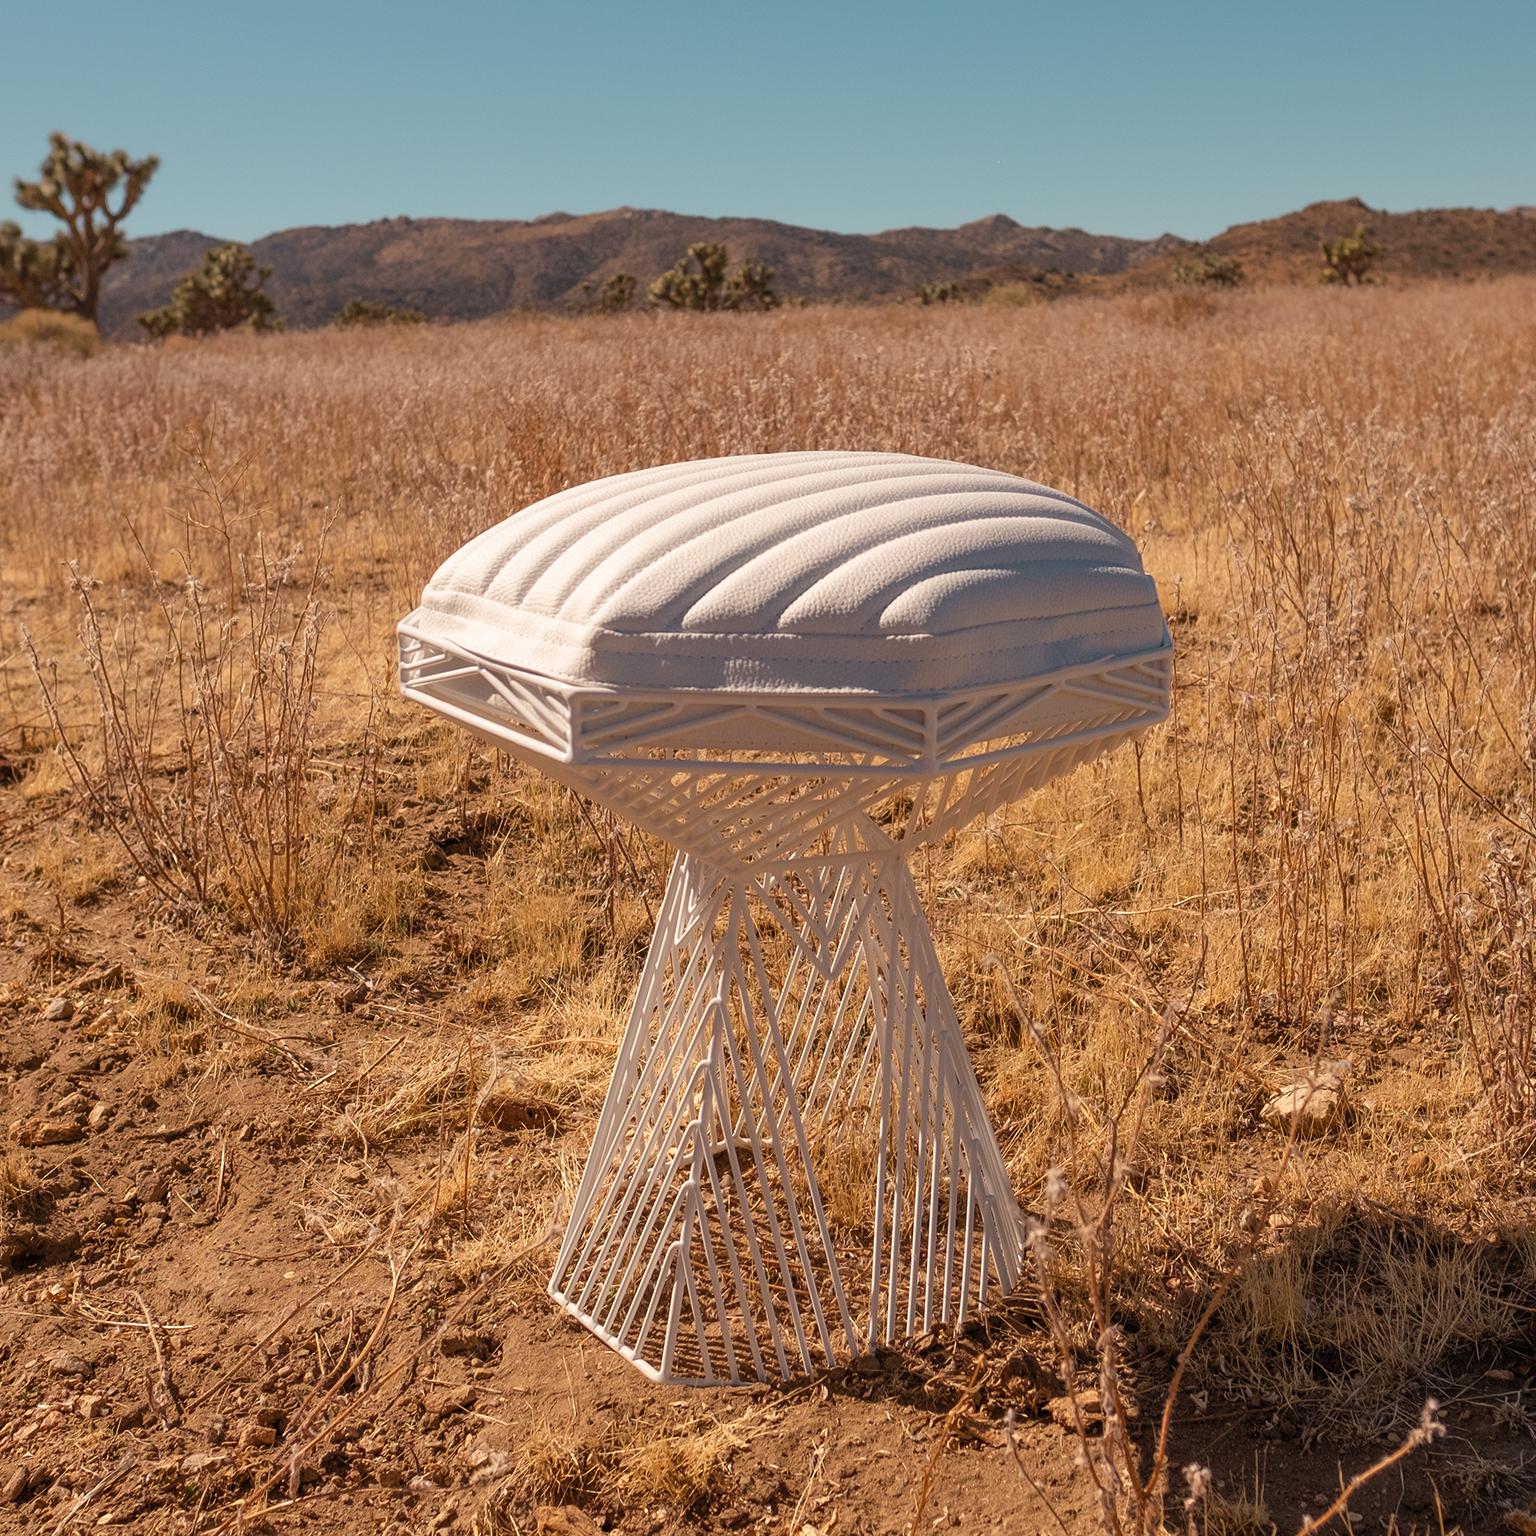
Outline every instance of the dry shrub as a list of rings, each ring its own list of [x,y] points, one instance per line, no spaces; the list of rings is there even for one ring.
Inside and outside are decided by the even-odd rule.
[[[1263,1392],[1262,1401],[1298,1416],[1307,1427],[1304,1439],[1327,1435],[1360,1441],[1403,1427],[1414,1394],[1427,1384],[1451,1380],[1465,1351],[1480,1346],[1496,1351],[1519,1343],[1533,1299],[1531,1275],[1518,1252],[1349,1205],[1321,1208],[1297,1225],[1287,1225],[1244,1264],[1215,1319],[1209,1358],[1201,1375],[1207,1383],[1239,1381]]]
[[[718,1491],[728,1470],[730,1455],[746,1444],[742,1419],[729,1423],[703,1419],[670,1427],[663,1433],[639,1434],[618,1456],[615,1490],[621,1498],[636,1503],[658,1503],[684,1514]]]
[[[53,828],[55,835],[44,842],[37,855],[36,874],[63,904],[87,905],[113,886],[122,871],[121,850],[112,839],[65,824]]]
[[[21,310],[0,323],[0,348],[33,346],[50,348],[78,358],[94,357],[101,348],[101,339],[94,325],[84,317],[61,311],[34,308]]]
[[[567,1071],[563,1052],[549,1056],[526,1054],[518,1064],[501,1060],[493,1042],[465,1035],[455,1042],[424,1041],[392,1055],[388,1068],[372,1075],[366,1089],[347,1107],[336,1128],[340,1140],[362,1147],[386,1147],[422,1131],[488,1126],[504,1131],[547,1128],[592,1085],[590,1075]]]
[[[608,1434],[596,1436],[548,1421],[537,1421],[519,1436],[508,1477],[488,1503],[487,1516],[494,1523],[498,1517],[526,1505],[579,1502],[592,1497],[611,1475],[615,1451]]]
[[[747,1443],[751,1412],[730,1422],[701,1418],[659,1426],[634,1421],[602,1424],[598,1429],[539,1419],[520,1436],[505,1477],[487,1503],[484,1515],[490,1531],[512,1530],[518,1511],[537,1504],[585,1503],[599,1496],[622,1507],[660,1507],[677,1515],[686,1515],[725,1486],[731,1455]]]
[[[38,1177],[30,1156],[21,1148],[8,1148],[0,1162],[0,1219],[12,1218],[23,1213],[30,1196],[38,1184]]]
[[[95,819],[118,840],[138,874],[170,908],[193,914],[217,909],[239,927],[284,948],[299,944],[308,921],[323,962],[356,952],[361,939],[340,920],[334,897],[340,885],[382,896],[373,924],[392,916],[392,880],[358,881],[356,853],[366,838],[370,816],[371,746],[365,713],[363,752],[344,789],[337,830],[327,838],[315,835],[339,797],[333,784],[324,798],[314,774],[316,693],[325,613],[319,596],[327,571],[318,554],[294,594],[292,561],[275,562],[259,542],[253,567],[225,541],[227,589],[220,604],[190,571],[173,597],[157,590],[148,610],[109,617],[93,596],[94,581],[71,566],[71,586],[78,598],[94,719],[84,731],[70,726],[56,662],[45,665],[24,631],[35,674],[66,762]],[[367,903],[347,903],[354,931]]]
[[[1210,1487],[1194,1504],[1192,1527],[1201,1536],[1273,1536],[1276,1528],[1261,1494],[1227,1494]]]

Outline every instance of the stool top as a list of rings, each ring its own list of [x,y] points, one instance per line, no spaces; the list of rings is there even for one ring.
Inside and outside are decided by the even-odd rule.
[[[1155,587],[1130,539],[1107,520],[1062,492],[998,471],[898,453],[802,452],[719,458],[658,467],[602,479],[546,497],[472,539],[437,570],[404,627],[477,658],[579,688],[925,695],[1015,683],[1070,667],[1162,649],[1169,643]]]

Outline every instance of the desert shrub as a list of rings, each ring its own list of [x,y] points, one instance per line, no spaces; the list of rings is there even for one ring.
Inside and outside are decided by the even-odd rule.
[[[93,356],[101,347],[99,333],[91,322],[78,315],[58,310],[29,307],[0,323],[0,347],[32,344],[54,347],[81,357]]]
[[[1345,285],[1360,285],[1373,280],[1373,270],[1376,260],[1382,253],[1382,246],[1371,237],[1364,225],[1358,225],[1353,234],[1330,241],[1322,241],[1320,247],[1324,263],[1321,275],[1322,282]]]
[[[1035,285],[1024,281],[1010,281],[992,285],[982,293],[980,301],[984,305],[1007,308],[1018,308],[1029,307],[1041,302],[1043,296]]]
[[[1080,292],[1079,275],[1053,268],[1016,269],[999,274],[982,296],[983,303],[1013,307],[1020,307],[1044,300],[1051,300]]]
[[[1236,258],[1209,251],[1204,251],[1173,267],[1174,282],[1191,286],[1234,287],[1242,285],[1245,280],[1245,273],[1241,262]]]
[[[234,242],[208,250],[201,267],[178,282],[167,306],[139,314],[139,324],[153,337],[159,338],[175,334],[202,335],[243,327],[255,331],[281,330],[271,298],[261,288],[272,269],[257,268],[253,256]]]
[[[422,311],[408,306],[398,306],[354,296],[346,302],[334,318],[333,324],[342,328],[388,324],[424,324],[427,318]]]
[[[690,246],[687,255],[653,282],[649,291],[652,301],[663,307],[697,311],[771,310],[780,302],[772,287],[772,270],[760,262],[744,261],[728,276],[729,253],[725,244],[699,243]]]
[[[622,313],[632,307],[637,287],[636,279],[629,273],[619,272],[610,275],[599,288],[592,280],[584,280],[580,285],[580,296],[573,305],[578,312],[604,314]]]
[[[951,281],[925,283],[917,292],[917,298],[922,305],[926,306],[958,302],[963,296],[960,285]]]

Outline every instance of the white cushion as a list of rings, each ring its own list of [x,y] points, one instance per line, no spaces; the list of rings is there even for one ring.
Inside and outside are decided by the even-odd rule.
[[[1069,496],[1006,473],[894,453],[806,452],[719,458],[641,470],[574,487],[527,507],[470,541],[438,568],[406,626],[480,658],[569,683],[605,687],[929,694],[1019,681],[1067,666],[1144,653],[1168,644],[1156,590],[1128,536]]]

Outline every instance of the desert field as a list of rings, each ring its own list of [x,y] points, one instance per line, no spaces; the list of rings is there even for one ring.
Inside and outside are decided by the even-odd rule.
[[[1054,303],[789,309],[766,315],[547,316],[68,351],[31,343],[0,350],[0,1529],[149,1531],[748,1532],[816,1536],[957,1529],[1258,1536],[1326,1519],[1328,1531],[1536,1532],[1536,1228],[1536,280],[1152,293]],[[1068,490],[1129,530],[1157,580],[1178,653],[1173,718],[1148,736],[917,857],[916,876],[1016,1189],[1037,1222],[1029,1284],[984,1321],[782,1388],[654,1388],[543,1295],[667,870],[668,850],[396,697],[392,630],[438,562],[473,534],[554,490],[619,470],[719,454],[811,448],[888,449],[994,466]]]

